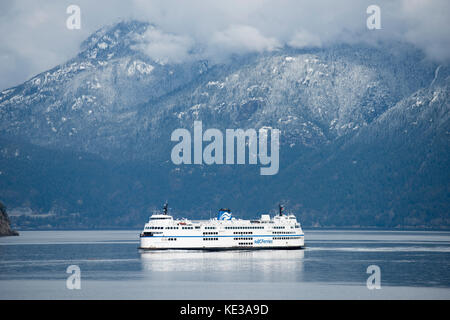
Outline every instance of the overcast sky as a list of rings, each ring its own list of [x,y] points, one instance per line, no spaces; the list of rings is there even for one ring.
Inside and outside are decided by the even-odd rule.
[[[287,44],[295,47],[316,46],[325,46],[335,43],[359,41],[371,41],[375,39],[395,39],[411,43],[423,50],[429,58],[446,64],[450,59],[450,0],[356,0],[352,1],[320,0],[309,1],[297,0],[177,0],[134,0],[130,1],[116,0],[101,1],[77,0],[68,1],[62,0],[0,0],[0,90],[22,83],[34,75],[64,62],[77,54],[81,42],[90,34],[102,26],[126,19],[137,19],[151,22],[159,26],[161,30],[149,30],[143,38],[140,48],[150,56],[163,61],[181,62],[189,57],[188,53],[194,46],[201,46],[208,58],[253,51],[271,51]],[[81,30],[69,30],[66,26],[67,15],[66,10],[70,4],[77,4],[81,10]],[[367,15],[366,10],[369,5],[378,5],[381,10],[381,30],[368,30],[366,26]]]

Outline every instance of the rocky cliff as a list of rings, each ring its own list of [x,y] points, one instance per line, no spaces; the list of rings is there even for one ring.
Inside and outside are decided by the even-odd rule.
[[[0,201],[0,236],[8,236],[19,235],[18,232],[11,229],[10,224],[9,218],[6,212],[6,208]]]

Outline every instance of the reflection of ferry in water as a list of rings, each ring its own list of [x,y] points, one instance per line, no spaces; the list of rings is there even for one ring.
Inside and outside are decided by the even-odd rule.
[[[279,205],[279,214],[272,218],[267,214],[262,214],[260,219],[254,220],[245,220],[233,218],[230,209],[220,209],[217,218],[200,221],[192,221],[185,219],[175,219],[167,213],[168,208],[166,203],[162,214],[153,214],[145,225],[143,231],[140,235],[140,249],[213,249],[217,250],[224,249],[296,249],[304,247],[304,236],[301,226],[293,214],[285,215],[283,206]]]

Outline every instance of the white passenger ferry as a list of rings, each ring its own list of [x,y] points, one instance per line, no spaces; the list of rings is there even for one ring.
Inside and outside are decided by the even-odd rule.
[[[217,217],[209,220],[195,221],[184,219],[174,219],[168,212],[167,202],[164,207],[163,213],[152,215],[140,235],[140,249],[158,250],[163,249],[208,249],[212,250],[235,249],[296,249],[304,247],[304,235],[300,224],[292,213],[287,215],[283,213],[283,206],[279,206],[279,214],[272,218],[267,214],[262,214],[260,219],[254,220],[245,220],[233,218],[230,209],[220,209]]]

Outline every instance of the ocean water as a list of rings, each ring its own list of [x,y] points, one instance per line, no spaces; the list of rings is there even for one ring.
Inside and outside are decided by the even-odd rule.
[[[306,247],[302,250],[214,251],[184,251],[180,250],[143,252],[138,251],[140,230],[120,231],[21,231],[19,237],[0,237],[0,299],[233,299],[446,299],[450,299],[450,232],[412,231],[304,230]],[[72,274],[66,272],[70,265],[78,265],[80,272],[80,289],[68,289],[67,280]],[[370,265],[378,268],[379,288],[369,289],[367,282],[371,274],[366,272]]]

